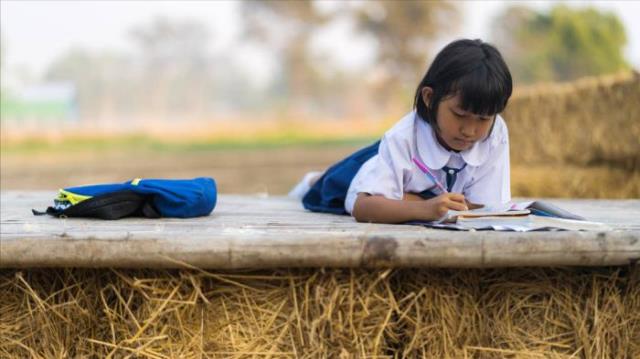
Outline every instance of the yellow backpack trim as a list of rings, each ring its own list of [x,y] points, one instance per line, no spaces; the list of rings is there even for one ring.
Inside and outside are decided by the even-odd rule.
[[[60,189],[58,195],[57,200],[62,201],[67,201],[74,205],[88,199],[92,198],[92,196],[88,196],[76,194],[62,189]]]

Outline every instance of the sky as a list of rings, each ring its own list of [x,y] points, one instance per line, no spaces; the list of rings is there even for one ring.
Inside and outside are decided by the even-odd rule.
[[[97,51],[112,50],[128,50],[128,32],[131,27],[149,22],[154,18],[160,16],[177,19],[196,19],[209,25],[211,32],[211,49],[215,52],[231,52],[245,56],[239,56],[240,65],[255,72],[258,81],[267,81],[274,65],[257,49],[237,40],[240,30],[240,14],[238,1],[50,1],[27,1],[1,0],[0,5],[0,26],[5,53],[3,61],[10,67],[21,64],[27,68],[36,76],[41,75],[50,63],[69,49],[77,46]],[[329,60],[346,69],[369,63],[374,52],[371,39],[353,37],[348,35],[351,24],[342,21],[316,35],[312,45],[316,51],[330,54]],[[488,38],[492,18],[517,1],[462,1],[463,19],[459,31],[441,39],[442,44],[459,37]],[[640,23],[635,19],[640,12],[640,1],[595,1],[583,2],[564,1],[567,5],[576,7],[591,6],[612,12],[619,16],[627,29],[628,43],[625,56],[636,69],[640,69]],[[519,1],[536,9],[543,10],[550,8],[555,3],[547,1]],[[331,7],[331,1],[321,2],[321,7]]]

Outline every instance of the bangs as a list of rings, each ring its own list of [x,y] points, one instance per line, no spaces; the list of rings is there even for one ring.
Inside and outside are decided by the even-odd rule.
[[[458,106],[463,110],[481,116],[492,116],[502,112],[505,108],[512,93],[512,78],[509,70],[498,50],[491,45],[478,40],[467,40],[463,39],[452,42],[439,52],[415,91],[414,108],[419,116],[433,125],[437,125],[438,108],[441,101],[445,98],[458,95],[459,102]],[[431,95],[428,101],[424,99],[423,90],[427,87],[431,89]]]
[[[511,94],[511,86],[505,86],[506,82],[504,78],[500,78],[500,74],[493,71],[489,71],[486,64],[482,64],[460,78],[451,84],[451,88],[445,92],[453,95],[459,95],[459,107],[465,111],[478,115],[485,116],[492,116],[503,111]]]

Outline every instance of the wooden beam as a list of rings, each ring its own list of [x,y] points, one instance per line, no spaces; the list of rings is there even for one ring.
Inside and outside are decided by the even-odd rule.
[[[359,224],[349,217],[305,212],[298,203],[284,197],[261,198],[256,196],[220,196],[218,206],[211,216],[192,219],[126,219],[115,221],[76,219],[58,219],[47,216],[36,217],[30,214],[31,207],[41,209],[50,204],[54,193],[36,192],[4,192],[2,198],[0,249],[0,267],[174,267],[195,266],[203,268],[342,267],[454,267],[587,266],[626,265],[640,260],[640,201],[554,201],[563,207],[611,225],[616,230],[599,232],[461,232],[429,229],[417,226],[399,225]]]

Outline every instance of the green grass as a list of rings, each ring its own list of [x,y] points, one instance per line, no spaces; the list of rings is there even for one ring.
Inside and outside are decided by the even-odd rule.
[[[326,146],[347,146],[371,143],[379,138],[367,136],[336,138],[323,138],[306,135],[298,135],[284,134],[286,135],[266,136],[248,139],[218,138],[209,140],[181,141],[167,141],[142,135],[134,135],[104,138],[100,137],[93,138],[87,137],[75,138],[71,137],[60,141],[52,141],[44,139],[30,139],[12,143],[2,143],[0,149],[5,154],[16,154],[50,152],[69,152],[93,150],[145,150],[175,152],[180,151],[188,152],[222,150],[250,150],[299,146],[309,147]]]

